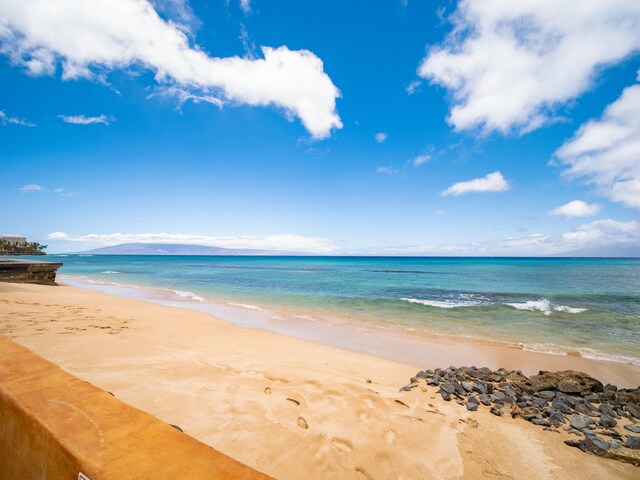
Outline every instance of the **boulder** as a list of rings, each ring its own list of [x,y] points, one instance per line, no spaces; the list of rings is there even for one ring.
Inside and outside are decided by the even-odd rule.
[[[589,393],[594,393],[603,392],[604,387],[601,382],[582,372],[569,370],[557,372],[548,372],[542,371],[537,375],[531,376],[529,380],[531,385],[531,389],[535,392],[544,391],[558,391],[569,394],[574,394],[585,395]]]

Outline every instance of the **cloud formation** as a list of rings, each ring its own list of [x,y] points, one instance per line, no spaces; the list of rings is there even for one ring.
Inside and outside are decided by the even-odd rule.
[[[625,253],[629,248],[633,252],[640,251],[640,221],[618,221],[611,219],[604,219],[581,225],[575,229],[558,235],[548,235],[538,233],[521,237],[508,237],[500,240],[470,243],[452,244],[423,245],[380,248],[368,253],[395,255],[449,255],[472,256],[494,255],[507,256],[543,256],[584,254],[589,255],[611,255],[616,256]]]
[[[548,214],[553,216],[576,217],[581,217],[592,216],[596,214],[600,211],[601,207],[596,204],[590,204],[581,200],[575,200],[551,210]]]
[[[240,7],[245,14],[250,13],[251,11],[251,0],[239,0],[239,3]]]
[[[275,106],[284,110],[290,118],[298,117],[314,139],[329,137],[331,130],[343,127],[335,105],[340,92],[323,69],[323,61],[308,50],[291,50],[285,46],[261,48],[262,58],[254,59],[237,57],[221,58],[213,57],[189,40],[190,29],[187,25],[162,19],[148,0],[61,0],[53,2],[46,0],[6,0],[0,3],[0,53],[7,55],[14,64],[22,66],[31,75],[54,75],[59,64],[62,68],[62,78],[66,80],[82,78],[106,81],[106,74],[114,69],[141,68],[153,71],[157,82],[165,87],[175,85],[200,95],[211,95],[224,99],[226,103],[256,106]]]
[[[35,127],[36,125],[32,123],[22,119],[15,117],[11,117],[6,114],[3,110],[0,110],[0,123],[4,126],[11,124],[24,126],[31,127]]]
[[[380,174],[393,175],[398,174],[399,170],[392,166],[380,166],[376,168],[376,173]]]
[[[458,130],[480,129],[484,132],[523,133],[536,129],[553,118],[557,107],[577,97],[590,88],[599,69],[620,61],[640,49],[640,2],[624,0],[461,0],[452,18],[453,28],[443,44],[432,47],[418,68],[419,75],[435,84],[443,86],[451,93],[452,105],[448,121]]]
[[[416,167],[428,162],[432,159],[431,155],[425,154],[415,157],[412,163]]]
[[[497,171],[480,178],[456,183],[441,192],[441,196],[447,196],[451,195],[456,196],[469,193],[492,192],[498,192],[510,190],[510,186],[507,180],[502,176],[501,172]]]
[[[259,249],[281,251],[316,253],[331,253],[337,250],[336,244],[330,239],[323,237],[288,234],[269,235],[264,237],[250,236],[229,236],[219,237],[203,235],[155,233],[125,234],[120,233],[102,234],[70,235],[64,232],[54,232],[47,235],[49,240],[100,245],[115,245],[123,243],[166,243],[200,245],[228,248],[249,249]]]
[[[111,122],[115,120],[112,116],[108,117],[103,114],[97,116],[73,115],[59,115],[57,116],[66,123],[74,124],[79,125],[83,125],[102,124],[108,126]]]
[[[595,185],[598,193],[620,203],[640,210],[640,85],[636,84],[625,89],[617,100],[608,106],[599,120],[591,120],[582,125],[572,138],[555,152],[555,156],[561,165],[567,167],[562,174],[569,178],[582,178],[589,184]]]
[[[375,134],[375,139],[377,143],[384,143],[388,138],[388,134],[384,132],[379,132]]]
[[[71,192],[66,190],[62,188],[49,189],[37,184],[27,184],[20,188],[21,193],[30,193],[37,192],[50,193],[54,193],[58,194],[62,196],[75,196],[76,194],[75,192]]]

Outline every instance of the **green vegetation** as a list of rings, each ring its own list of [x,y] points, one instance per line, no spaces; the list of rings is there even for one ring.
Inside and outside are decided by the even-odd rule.
[[[0,239],[0,255],[46,255],[45,249],[47,248],[47,245],[43,245],[36,242],[28,242],[20,244],[16,244],[2,239]]]

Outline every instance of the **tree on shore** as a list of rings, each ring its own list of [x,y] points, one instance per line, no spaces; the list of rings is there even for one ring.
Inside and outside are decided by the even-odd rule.
[[[43,245],[36,242],[29,242],[17,244],[0,238],[0,255],[46,255],[45,249],[47,248],[47,245]]]

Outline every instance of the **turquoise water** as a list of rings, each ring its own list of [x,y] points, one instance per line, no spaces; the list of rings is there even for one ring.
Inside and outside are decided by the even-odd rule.
[[[195,300],[261,306],[289,315],[320,320],[332,317],[342,317],[410,332],[463,336],[521,344],[530,349],[556,353],[575,351],[586,357],[612,359],[640,364],[640,259],[403,258],[341,257],[222,257],[200,256],[90,256],[70,255],[48,258],[64,262],[61,275],[81,276],[94,281],[168,289]]]

